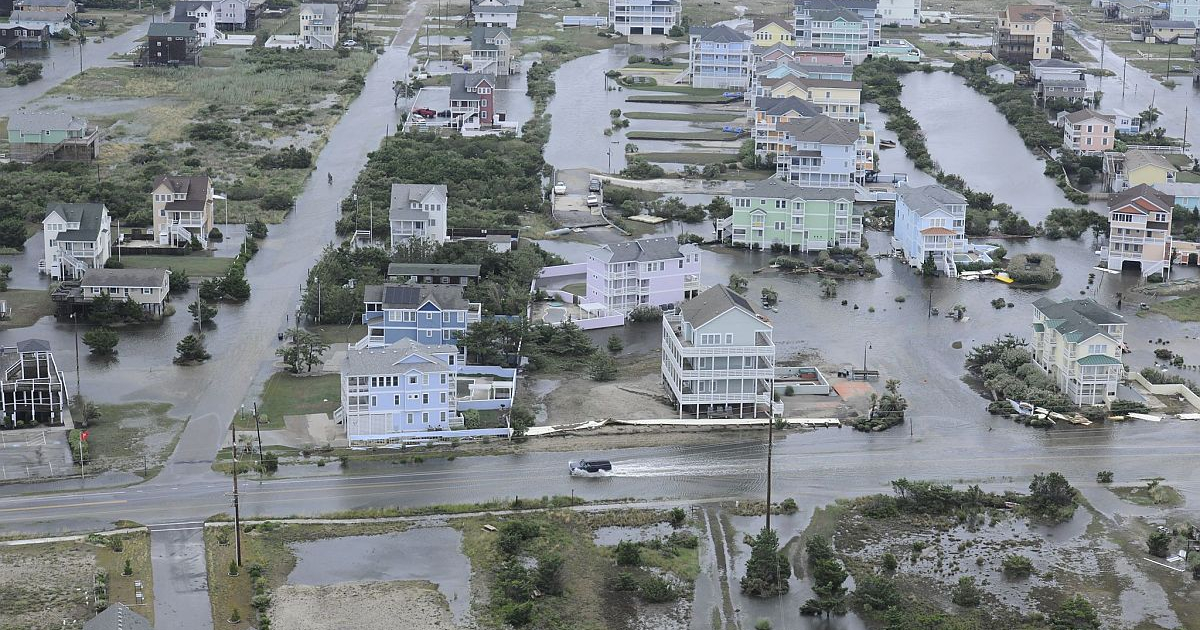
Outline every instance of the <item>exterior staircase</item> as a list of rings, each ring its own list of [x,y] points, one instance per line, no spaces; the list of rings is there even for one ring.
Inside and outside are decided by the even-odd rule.
[[[947,252],[943,251],[942,256],[943,268],[948,278],[957,278],[959,275],[956,264],[954,261],[952,252]]]
[[[81,278],[84,273],[90,266],[77,258],[70,251],[60,248],[59,253],[60,264],[64,267],[64,277]]]

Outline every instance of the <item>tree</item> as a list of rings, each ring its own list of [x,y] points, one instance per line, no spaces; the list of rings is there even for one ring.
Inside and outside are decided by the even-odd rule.
[[[523,437],[528,429],[534,425],[535,417],[533,413],[526,408],[514,406],[509,410],[509,424],[513,432],[513,437]]]
[[[265,223],[260,219],[255,219],[254,221],[248,224],[246,229],[248,234],[252,237],[258,239],[265,239],[268,234],[268,229]]]
[[[892,573],[898,569],[898,561],[896,555],[890,552],[886,552],[881,559],[881,567],[885,572]]]
[[[740,585],[743,593],[756,597],[765,597],[783,594],[789,591],[788,577],[792,574],[790,564],[786,556],[779,548],[778,536],[775,531],[764,527],[751,543],[751,554],[746,566],[746,575],[742,578]]]
[[[563,558],[559,554],[551,552],[539,558],[535,572],[535,582],[537,589],[545,595],[561,595],[564,591],[562,583],[562,574]]]
[[[1074,507],[1076,491],[1061,473],[1055,472],[1035,475],[1029,486],[1030,494],[1027,504],[1034,511],[1043,515],[1047,515],[1066,507]]]
[[[776,291],[769,287],[763,287],[761,290],[761,296],[764,303],[768,306],[775,306],[778,302],[778,295]]]
[[[289,344],[276,349],[276,354],[281,357],[291,372],[298,373],[302,370],[311,371],[312,367],[321,363],[322,356],[329,348],[329,344],[325,343],[319,335],[305,330],[292,329],[287,332]]]
[[[190,279],[186,271],[182,269],[169,268],[169,291],[172,293],[178,293],[185,292],[190,289],[191,283]]]
[[[208,301],[216,301],[221,299],[224,295],[222,278],[209,278],[200,282],[198,289],[198,295],[201,300]]]
[[[245,277],[245,267],[241,264],[232,264],[221,282],[221,288],[224,295],[230,299],[238,301],[243,301],[249,298],[251,293],[251,289],[249,284]]]
[[[1058,610],[1051,614],[1049,619],[1051,630],[1099,630],[1101,626],[1099,616],[1089,601],[1077,595],[1065,600]]]
[[[176,345],[177,357],[173,360],[177,364],[182,364],[198,362],[202,362],[212,357],[206,350],[203,340],[197,336],[188,334]]]
[[[738,293],[745,293],[748,287],[748,281],[744,276],[734,273],[729,276],[728,287],[732,290]]]
[[[925,277],[935,277],[937,274],[937,269],[936,262],[934,261],[932,253],[927,253],[926,257],[922,263],[921,268],[921,275]]]
[[[608,339],[607,343],[607,347],[609,351],[615,354],[621,352],[623,349],[623,342],[620,337],[613,333]]]
[[[0,246],[12,248],[23,251],[25,241],[28,237],[24,222],[19,218],[11,217],[0,221]]]
[[[1170,534],[1160,530],[1155,530],[1148,537],[1147,542],[1148,552],[1156,557],[1165,558],[1169,553],[1169,547],[1171,540]]]
[[[637,566],[641,565],[640,548],[639,544],[633,541],[623,540],[617,544],[615,551],[615,558],[618,566]]]
[[[838,282],[831,278],[822,278],[819,283],[819,285],[821,292],[821,297],[826,298],[832,298],[837,296]]]
[[[595,356],[590,363],[589,370],[590,375],[593,380],[602,382],[611,381],[617,377],[618,371],[616,362],[611,356],[601,354]]]
[[[844,614],[846,610],[845,600],[847,592],[844,582],[848,578],[848,574],[837,559],[822,559],[817,561],[813,567],[812,579],[814,583],[813,590],[817,597],[806,601],[802,609],[812,613],[822,613],[827,617],[831,614]]]
[[[971,576],[964,576],[959,579],[957,584],[952,590],[952,601],[957,605],[969,608],[978,607],[981,603],[981,591],[975,584],[975,578]]]
[[[94,328],[83,335],[82,339],[83,343],[89,347],[91,354],[99,356],[110,356],[116,353],[116,347],[119,341],[117,333],[107,328]]]
[[[109,293],[103,291],[90,302],[88,310],[88,320],[93,323],[102,326],[106,326],[117,320],[117,306],[114,302]]]
[[[187,308],[188,312],[192,315],[193,321],[197,323],[202,327],[207,324],[212,322],[218,311],[217,307],[212,303],[200,301],[196,301],[189,304]]]
[[[733,209],[729,201],[724,196],[715,196],[706,208],[709,218],[714,220],[727,218],[732,215]]]

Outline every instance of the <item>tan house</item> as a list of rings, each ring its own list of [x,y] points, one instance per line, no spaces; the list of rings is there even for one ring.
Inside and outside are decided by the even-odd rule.
[[[1196,41],[1196,23],[1186,20],[1152,20],[1148,21],[1149,33],[1145,41],[1152,43],[1175,43],[1183,45],[1193,45]]]
[[[1063,143],[1064,147],[1080,155],[1093,155],[1113,150],[1115,140],[1115,123],[1112,116],[1101,114],[1089,109],[1083,109],[1061,117],[1061,121],[1064,131]]]
[[[1145,184],[1151,186],[1161,185],[1175,182],[1178,169],[1165,155],[1135,148],[1125,153],[1125,177],[1128,186],[1136,186],[1140,184]]]
[[[182,245],[190,243],[193,237],[203,246],[207,247],[208,237],[213,227],[214,198],[210,178],[202,177],[160,176],[154,181],[152,195],[153,231],[156,241],[161,245]]]
[[[754,47],[769,47],[779,44],[790,46],[794,44],[793,24],[782,17],[759,18],[753,21],[753,31],[752,38]]]
[[[165,269],[134,269],[92,269],[87,271],[80,282],[80,296],[83,302],[89,302],[105,293],[115,301],[129,300],[139,304],[145,310],[154,314],[161,314],[169,295],[169,271]]]
[[[1127,263],[1137,263],[1143,277],[1159,273],[1165,278],[1169,277],[1171,249],[1171,225],[1174,196],[1158,191],[1147,185],[1141,184],[1113,195],[1109,202],[1110,231],[1107,252],[1108,269],[1119,270]]]
[[[826,79],[805,78],[794,76],[786,76],[778,78],[768,78],[758,81],[761,94],[770,98],[778,98],[797,97],[817,107],[821,113],[833,119],[861,122],[861,82]]]
[[[993,39],[993,53],[999,60],[1011,63],[1027,63],[1032,60],[1047,59],[1062,59],[1064,54],[1064,13],[1052,5],[1011,5],[999,12]]]

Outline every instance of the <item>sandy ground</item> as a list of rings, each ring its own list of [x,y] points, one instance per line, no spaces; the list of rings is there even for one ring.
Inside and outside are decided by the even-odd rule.
[[[454,626],[447,602],[434,585],[427,582],[395,581],[345,583],[323,586],[284,585],[273,591],[270,615],[272,626],[289,630],[341,630],[347,628],[388,628],[392,630],[426,630],[439,629],[454,630]]]
[[[35,545],[27,547],[7,547],[0,550],[0,630],[25,630],[37,628],[81,628],[85,618],[90,616],[84,601],[85,594],[91,591],[96,565],[94,554],[81,545]]]

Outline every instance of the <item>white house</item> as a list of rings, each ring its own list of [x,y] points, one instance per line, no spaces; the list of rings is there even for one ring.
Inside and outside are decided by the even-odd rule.
[[[1114,109],[1111,115],[1114,121],[1116,132],[1126,134],[1136,134],[1141,132],[1141,120],[1139,115],[1132,115],[1120,109]]]
[[[391,197],[389,215],[391,247],[395,247],[399,243],[414,238],[422,238],[438,243],[445,243],[447,239],[447,211],[448,197],[446,185],[440,184],[403,184],[393,183],[391,190]]]
[[[1098,405],[1107,404],[1116,399],[1117,386],[1123,373],[1121,358],[1125,318],[1089,299],[1056,302],[1048,298],[1042,298],[1034,302],[1033,340],[1031,349],[1035,362],[1054,379],[1061,392],[1078,405]]]
[[[495,27],[505,27],[509,29],[515,29],[517,24],[518,6],[514,4],[509,4],[503,0],[480,0],[472,5],[472,15],[476,26]]]
[[[922,4],[921,0],[879,0],[877,10],[881,24],[886,25],[895,24],[899,26],[916,27],[921,23],[921,10]]]
[[[773,414],[772,394],[775,375],[775,347],[772,336],[773,326],[747,299],[723,285],[717,285],[684,302],[677,310],[664,314],[662,324],[661,372],[667,391],[677,404],[680,418],[687,412],[698,418],[703,414],[713,416],[731,414],[756,416],[761,412]]]
[[[997,83],[1004,84],[1012,84],[1015,82],[1016,72],[1004,64],[997,63],[989,66],[986,70],[987,76]]]
[[[1169,19],[1173,21],[1185,21],[1190,22],[1194,25],[1200,25],[1200,0],[1170,0],[1169,5]]]
[[[679,23],[681,8],[681,0],[608,0],[608,22],[620,35],[667,35],[673,26]]]
[[[211,45],[223,36],[217,29],[216,11],[211,0],[178,0],[174,8],[172,22],[194,24],[193,30],[200,36],[200,45],[205,46]]]
[[[79,279],[89,269],[102,269],[109,258],[111,251],[111,222],[106,205],[99,203],[50,203],[43,221],[44,258],[39,264],[39,271],[49,274],[52,280]]]
[[[960,194],[936,184],[919,187],[910,187],[900,183],[897,188],[897,198],[895,206],[895,238],[911,266],[920,266],[931,255],[939,270],[951,277],[957,277],[957,269],[954,259],[954,254],[964,254],[967,249],[967,240],[965,235],[966,199]]]
[[[334,49],[340,40],[339,29],[339,9],[337,4],[315,4],[305,3],[301,5],[299,14],[300,24],[300,38],[304,46],[311,48],[324,49]]]
[[[696,294],[700,290],[701,250],[696,244],[680,245],[674,237],[657,237],[606,245],[587,253],[586,299],[588,303],[603,304],[607,309],[627,314],[638,306],[644,305],[664,307],[673,306]]]
[[[1065,60],[1064,59],[1037,59],[1029,62],[1031,74],[1035,80],[1040,81],[1047,79],[1080,79],[1086,66],[1079,63]]]

